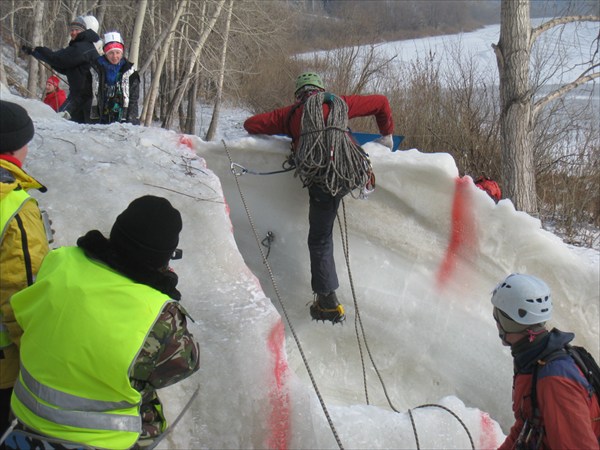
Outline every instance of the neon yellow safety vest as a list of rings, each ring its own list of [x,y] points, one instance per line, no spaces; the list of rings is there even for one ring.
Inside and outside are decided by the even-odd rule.
[[[130,385],[131,370],[147,336],[166,303],[170,301],[168,296],[146,285],[138,284],[101,263],[86,257],[82,249],[75,247],[64,247],[50,252],[44,260],[33,285],[12,296],[11,303],[17,321],[24,332],[20,344],[21,369],[11,401],[12,410],[21,422],[44,435],[97,448],[126,449],[135,444],[141,432],[141,419],[139,411],[142,396]]]
[[[23,189],[16,189],[11,192],[1,200],[0,209],[0,225],[1,229],[0,240],[0,244],[3,240],[6,232],[11,221],[23,207],[28,200],[35,200]],[[12,344],[12,342],[9,337],[8,332],[1,320],[2,316],[0,311],[0,349],[4,348]]]

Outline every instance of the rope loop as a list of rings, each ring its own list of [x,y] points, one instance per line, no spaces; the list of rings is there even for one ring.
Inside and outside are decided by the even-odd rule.
[[[301,133],[295,153],[295,175],[301,179],[304,187],[316,185],[333,196],[340,194],[346,194],[356,189],[362,190],[369,182],[371,178],[372,169],[368,156],[361,147],[352,140],[348,133],[348,106],[340,97],[324,92],[318,92],[309,97],[305,102],[301,122]],[[327,96],[330,107],[329,113],[326,123],[323,114],[323,104]]]

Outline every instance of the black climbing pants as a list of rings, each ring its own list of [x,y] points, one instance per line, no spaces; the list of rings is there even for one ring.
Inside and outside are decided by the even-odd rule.
[[[71,118],[70,120],[81,124],[87,123],[91,123],[90,115],[93,99],[90,97],[83,97],[77,94],[71,95],[70,93],[66,100],[60,108],[59,111],[68,111]]]
[[[334,258],[333,229],[339,205],[343,195],[338,195],[334,197],[315,186],[308,187],[310,197],[309,212],[309,228],[308,243],[311,265],[311,285],[314,293],[326,294],[337,289],[339,285]]]

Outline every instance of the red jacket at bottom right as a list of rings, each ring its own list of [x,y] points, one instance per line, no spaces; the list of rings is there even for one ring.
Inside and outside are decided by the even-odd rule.
[[[566,354],[539,366],[537,378],[537,402],[540,413],[540,426],[545,430],[540,449],[582,449],[591,450],[600,448],[600,409],[598,393],[594,393],[591,386],[572,358]],[[519,361],[515,359],[516,372],[513,381],[513,409],[515,421],[506,440],[498,449],[503,450],[514,449],[524,426],[525,420],[532,421],[532,373],[526,373],[541,357],[537,356],[527,364],[520,366],[525,370],[519,370]],[[548,344],[542,353],[549,354],[553,347],[561,348],[575,337],[572,333],[564,333],[554,328],[548,335]]]

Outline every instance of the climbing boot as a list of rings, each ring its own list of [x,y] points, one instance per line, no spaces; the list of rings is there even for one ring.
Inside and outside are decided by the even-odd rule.
[[[334,291],[328,294],[316,294],[313,302],[310,308],[310,313],[313,320],[331,321],[334,324],[343,322],[345,319],[345,312],[343,306],[338,301]]]

